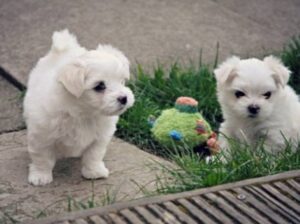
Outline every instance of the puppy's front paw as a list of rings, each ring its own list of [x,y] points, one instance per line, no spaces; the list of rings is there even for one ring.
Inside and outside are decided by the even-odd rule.
[[[28,179],[29,183],[30,183],[36,186],[42,186],[51,183],[53,181],[52,172],[53,171],[41,171],[36,168],[33,164],[31,164],[29,170],[29,174]]]
[[[88,167],[84,165],[82,168],[81,172],[84,178],[90,179],[107,178],[109,175],[109,170],[105,167],[104,162],[101,162],[94,166],[90,166]]]

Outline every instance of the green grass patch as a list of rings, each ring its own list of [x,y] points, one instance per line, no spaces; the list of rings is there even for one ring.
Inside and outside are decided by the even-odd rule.
[[[197,66],[192,64],[186,68],[175,62],[169,69],[163,69],[162,66],[157,66],[154,70],[152,75],[144,71],[141,66],[138,66],[135,73],[135,79],[128,84],[133,91],[136,98],[135,105],[123,115],[121,117],[118,126],[117,136],[122,138],[136,145],[145,150],[150,150],[151,152],[163,155],[165,150],[153,139],[150,130],[147,120],[150,115],[159,116],[162,110],[164,109],[173,107],[177,98],[181,96],[189,96],[194,98],[199,102],[198,107],[199,110],[210,123],[215,130],[222,119],[220,108],[216,96],[216,84],[213,75],[209,66],[203,65]]]
[[[92,179],[91,184],[91,188],[90,195],[84,198],[77,198],[71,195],[54,202],[48,205],[41,210],[37,212],[37,214],[32,218],[43,218],[52,215],[56,214],[57,212],[56,208],[59,207],[67,212],[71,212],[89,209],[99,207],[101,207],[112,204],[118,201],[121,201],[125,199],[129,200],[128,195],[120,194],[120,190],[121,186],[116,187],[112,187],[106,188],[104,193],[100,195],[96,194],[95,191],[94,181]]]
[[[134,73],[134,79],[127,84],[134,92],[136,99],[135,105],[127,112],[121,116],[118,126],[117,136],[142,148],[156,154],[164,156],[173,161],[177,164],[178,169],[163,166],[160,164],[166,173],[167,178],[158,177],[156,181],[158,186],[157,193],[169,193],[178,192],[216,185],[251,178],[272,174],[295,169],[300,169],[300,149],[293,153],[288,143],[284,151],[278,155],[270,155],[264,149],[262,143],[254,147],[232,142],[233,159],[225,164],[217,159],[207,164],[203,161],[188,148],[172,149],[165,148],[158,144],[153,138],[150,131],[150,127],[147,122],[149,115],[159,116],[162,110],[173,107],[176,99],[180,96],[189,96],[194,98],[199,102],[198,109],[204,117],[212,126],[213,130],[217,130],[222,120],[221,110],[216,98],[216,83],[212,73],[213,69],[217,64],[217,56],[213,66],[205,65],[200,61],[197,65],[192,63],[188,66],[183,66],[176,62],[167,69],[160,65],[155,67],[151,73],[147,72],[139,65]],[[300,94],[300,37],[293,39],[287,44],[279,55],[284,63],[292,72],[290,80],[290,85]],[[165,181],[171,177],[172,182]]]
[[[160,164],[164,174],[156,179],[157,185],[156,194],[174,193],[223,184],[250,178],[270,175],[290,170],[300,169],[300,153],[299,146],[297,152],[292,152],[290,145],[287,143],[286,147],[279,155],[270,155],[264,148],[262,142],[255,146],[244,145],[231,140],[232,159],[228,159],[227,163],[222,162],[219,155],[213,160],[207,163],[203,160],[200,160],[198,156],[193,153],[191,153],[189,149],[182,149],[169,151],[169,156],[176,164],[179,168],[170,167]]]
[[[300,36],[296,37],[294,37],[284,48],[280,56],[283,62],[292,72],[289,82],[290,85],[295,89],[297,93],[300,93]]]

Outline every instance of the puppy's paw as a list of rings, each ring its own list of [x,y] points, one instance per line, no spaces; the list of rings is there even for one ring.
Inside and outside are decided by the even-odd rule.
[[[109,170],[105,167],[104,162],[101,162],[96,165],[92,167],[93,166],[86,167],[88,166],[83,166],[81,172],[84,178],[88,179],[92,179],[107,178],[109,175]]]
[[[42,171],[38,170],[35,166],[31,164],[30,166],[28,180],[30,184],[37,186],[42,186],[51,183],[53,180],[52,171]]]

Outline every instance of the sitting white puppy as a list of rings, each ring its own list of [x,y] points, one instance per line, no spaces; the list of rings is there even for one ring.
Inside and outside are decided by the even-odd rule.
[[[79,45],[75,37],[66,30],[53,33],[52,47],[47,55],[41,58],[30,74],[27,91],[24,103],[24,115],[28,130],[28,150],[32,160],[29,169],[28,181],[34,185],[44,185],[53,181],[52,170],[57,159],[64,157],[82,157],[82,173],[83,177],[91,179],[108,177],[109,171],[105,166],[103,160],[108,145],[116,129],[116,124],[118,120],[118,115],[122,114],[125,110],[133,105],[134,97],[130,89],[124,86],[126,80],[130,77],[129,63],[123,53],[109,45],[99,45],[97,49],[89,51]]]
[[[270,55],[262,60],[253,58],[245,60],[242,60],[234,56],[224,62],[214,71],[217,82],[217,91],[218,99],[222,109],[224,121],[221,125],[220,130],[220,145],[222,149],[227,149],[229,145],[226,137],[239,140],[250,145],[254,145],[260,137],[265,138],[265,149],[272,153],[276,153],[284,148],[286,140],[290,141],[295,149],[299,139],[300,133],[300,105],[298,97],[290,86],[286,85],[289,79],[290,71],[282,64],[280,60]]]

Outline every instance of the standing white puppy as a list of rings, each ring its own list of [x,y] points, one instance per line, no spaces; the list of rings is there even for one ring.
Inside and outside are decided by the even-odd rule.
[[[214,71],[217,82],[217,91],[218,99],[222,109],[224,121],[221,125],[220,130],[221,134],[220,141],[221,148],[225,149],[229,148],[227,140],[222,134],[229,138],[232,138],[253,145],[257,142],[259,138],[265,137],[265,148],[270,152],[275,153],[284,148],[286,140],[291,141],[295,149],[299,139],[300,133],[300,105],[298,97],[290,86],[286,85],[289,79],[290,71],[282,64],[280,60],[272,56],[266,57],[262,61],[254,58],[243,60],[234,56],[225,61]]]
[[[116,124],[118,120],[118,115],[122,114],[125,110],[133,105],[134,97],[130,89],[124,86],[125,80],[130,78],[129,62],[122,52],[108,45],[99,45],[97,49],[89,51],[79,45],[74,35],[70,34],[68,30],[53,33],[52,47],[46,56],[42,57],[30,74],[27,91],[24,103],[24,116],[27,124],[28,134],[28,150],[32,160],[29,169],[28,181],[34,185],[44,185],[53,181],[52,170],[57,159],[64,157],[82,157],[82,175],[86,178],[91,179],[108,177],[109,173],[103,161],[108,145],[116,129]]]

